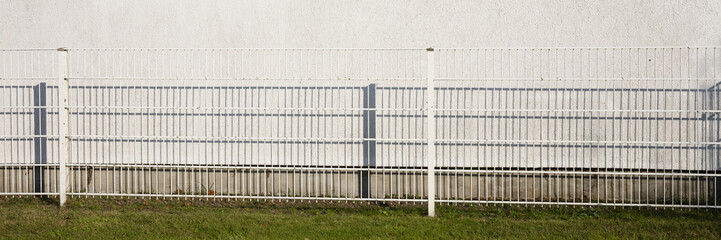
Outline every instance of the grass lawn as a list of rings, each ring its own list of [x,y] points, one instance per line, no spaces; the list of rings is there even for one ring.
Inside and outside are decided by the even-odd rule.
[[[721,212],[714,210],[633,209],[553,207],[451,206],[441,206],[437,208],[438,218],[425,217],[425,205],[396,205],[345,203],[285,202],[263,202],[214,200],[175,200],[75,198],[69,200],[67,208],[59,209],[56,200],[39,198],[0,198],[0,238],[144,238],[217,238],[328,239],[391,238],[427,239],[510,238],[665,238],[671,239],[721,238]]]

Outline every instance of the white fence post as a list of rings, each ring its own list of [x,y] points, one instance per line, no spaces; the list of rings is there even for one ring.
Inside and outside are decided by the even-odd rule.
[[[66,193],[67,189],[67,183],[68,171],[66,167],[69,157],[69,109],[67,108],[68,102],[69,83],[67,77],[67,51],[63,48],[58,48],[58,76],[57,80],[59,101],[58,99],[59,129],[59,169],[58,180],[59,202],[60,206],[62,207],[66,201],[67,197]]]
[[[428,216],[433,217],[435,216],[435,171],[434,171],[436,162],[435,135],[436,130],[435,121],[435,104],[434,81],[434,48],[427,48],[427,68],[428,73],[427,78],[427,93],[425,106],[427,113],[427,133],[428,148],[426,161],[427,160],[428,202]]]

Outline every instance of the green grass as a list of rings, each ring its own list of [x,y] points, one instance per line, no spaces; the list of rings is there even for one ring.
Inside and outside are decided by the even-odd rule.
[[[425,205],[394,205],[347,203],[219,201],[207,200],[104,199],[82,198],[69,200],[67,207],[59,209],[55,199],[29,198],[0,198],[0,238],[144,238],[174,238],[325,239],[391,238],[425,239],[514,238],[574,238],[579,239],[596,238],[665,238],[670,239],[721,238],[721,212],[713,210],[675,210],[552,207],[450,206],[437,207],[439,217],[431,218],[425,216]]]

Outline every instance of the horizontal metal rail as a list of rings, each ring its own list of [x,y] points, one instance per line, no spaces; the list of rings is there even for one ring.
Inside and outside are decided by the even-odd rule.
[[[483,170],[461,169],[436,169],[436,172],[459,173],[470,173],[493,174],[534,174],[557,175],[605,175],[628,176],[682,176],[705,177],[721,177],[721,173],[691,173],[669,172],[649,172],[655,169],[634,169],[627,172],[622,172],[600,171],[596,172],[590,171],[564,171],[550,170],[546,171],[522,170]]]
[[[112,139],[135,140],[183,140],[192,141],[207,140],[250,141],[285,141],[308,142],[362,142],[366,141],[389,142],[424,142],[426,139],[403,139],[381,138],[319,138],[285,137],[281,138],[267,137],[220,136],[164,136],[160,135],[156,136],[150,135],[137,136],[87,135],[70,135],[69,138],[78,140],[89,139]],[[487,143],[491,144],[496,143],[500,144],[507,143],[532,144],[567,144],[590,145],[627,145],[631,146],[638,145],[668,146],[689,145],[721,145],[721,142],[672,142],[650,141],[599,141],[577,140],[539,140],[511,139],[507,140],[501,139],[436,139],[436,143],[461,143],[482,144]],[[39,137],[40,136],[30,135],[19,138]],[[14,136],[7,136],[8,139]],[[1,135],[0,138],[5,138]]]
[[[0,196],[57,196],[60,194],[58,193],[49,192],[39,193],[23,192],[19,192],[17,193],[0,193]]]
[[[206,106],[188,107],[174,107],[152,106],[67,106],[67,108],[74,109],[121,109],[125,110],[130,109],[165,110],[187,110],[210,111],[218,110],[223,111],[241,110],[274,111],[369,111],[369,108],[284,108],[262,107],[210,107]],[[476,112],[609,112],[632,113],[721,113],[721,110],[692,110],[670,109],[463,109],[437,108],[436,111],[453,111]],[[372,111],[425,111],[421,108],[419,109],[397,108],[373,108]],[[0,106],[0,108],[52,108],[52,106],[44,107],[22,106]]]
[[[428,170],[421,168],[382,168],[375,167],[371,168],[367,167],[340,166],[334,167],[323,167],[301,166],[294,167],[280,166],[243,166],[221,165],[169,165],[147,164],[116,164],[78,163],[71,163],[66,166],[75,167],[87,167],[110,168],[156,168],[165,169],[169,168],[180,169],[196,169],[209,170],[213,169],[262,170],[272,170],[295,171],[334,171],[338,172],[353,171],[384,172],[424,172]]]
[[[233,50],[237,50],[244,51],[242,50],[261,51],[279,51],[277,50],[286,51],[341,51],[345,50],[354,51],[363,51],[367,50],[384,51],[407,51],[411,50],[420,51],[425,51],[427,48],[65,48],[66,50],[71,51],[85,51],[92,50],[96,51],[100,50],[111,51],[115,50],[136,51],[157,51],[161,50],[184,51],[212,51]]]
[[[603,202],[562,202],[540,201],[514,201],[510,200],[506,201],[490,200],[481,200],[477,201],[471,200],[461,200],[443,199],[436,201],[443,203],[472,203],[477,204],[481,203],[486,204],[507,204],[530,205],[542,205],[559,206],[563,205],[572,206],[600,206],[631,207],[639,207],[662,208],[711,208],[716,209],[721,208],[721,206],[711,205],[691,205],[669,204],[655,204],[633,203],[625,203]]]
[[[395,78],[391,77],[385,78],[355,77],[316,78],[294,78],[272,77],[239,78],[235,77],[229,77],[225,78],[219,77],[139,77],[125,76],[103,77],[83,76],[85,77],[68,77],[69,80],[141,80],[164,81],[341,81],[339,82],[348,81],[365,81],[363,82],[372,81],[420,81],[420,78]]]
[[[239,199],[273,200],[313,200],[336,201],[372,201],[390,202],[394,201],[401,202],[426,202],[426,199],[410,199],[388,198],[353,198],[331,197],[310,197],[288,196],[254,196],[232,195],[204,195],[200,194],[196,195],[176,194],[128,194],[106,193],[68,193],[68,195],[75,196],[95,196],[118,197],[148,197],[152,198],[154,197],[161,198],[159,197],[176,198],[199,198],[203,197],[214,198]]]
[[[496,77],[494,78],[437,78],[436,81],[480,81],[484,82],[503,81],[562,81],[571,82],[578,81],[601,82],[620,82],[643,81],[661,81],[666,82],[671,81],[721,81],[721,78],[612,78],[614,77],[606,78],[571,78],[573,77],[565,78],[528,78],[506,77]],[[564,87],[560,87],[561,89]]]

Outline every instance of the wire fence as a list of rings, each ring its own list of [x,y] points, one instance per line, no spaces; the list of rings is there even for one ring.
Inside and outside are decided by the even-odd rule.
[[[422,202],[428,203],[431,216],[436,202],[454,203],[643,206],[716,208],[719,171],[719,90],[721,50],[716,47],[655,48],[404,49],[0,49],[0,121],[7,127],[0,129],[0,195],[46,195],[73,196],[109,196]]]
[[[440,49],[436,94],[438,98],[438,147],[439,197],[441,202],[470,202],[581,205],[705,207],[716,207],[719,133],[718,72],[721,52],[713,48],[567,48],[543,49]]]

